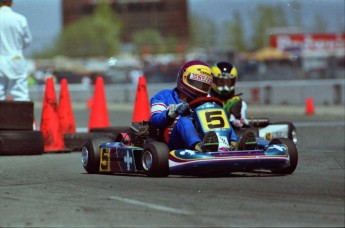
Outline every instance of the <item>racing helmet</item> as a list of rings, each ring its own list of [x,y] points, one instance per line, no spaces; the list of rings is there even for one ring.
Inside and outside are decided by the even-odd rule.
[[[177,90],[183,93],[191,99],[195,99],[201,97],[206,97],[210,89],[212,82],[212,75],[211,70],[207,64],[201,61],[193,60],[195,61],[190,61],[184,64],[180,69],[177,76]]]
[[[221,96],[227,96],[234,92],[236,82],[237,78],[237,70],[232,64],[222,61],[224,62],[219,62],[212,66],[211,68],[213,76],[213,82],[211,86],[212,91],[216,93]]]

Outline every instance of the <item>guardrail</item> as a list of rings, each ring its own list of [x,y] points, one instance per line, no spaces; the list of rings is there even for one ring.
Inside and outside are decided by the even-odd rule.
[[[279,104],[277,105],[285,104],[298,105],[305,104],[306,97],[311,97],[315,104],[330,105],[345,105],[345,79],[331,79],[329,80],[305,80],[283,81],[263,81],[259,82],[255,81],[249,82],[250,81],[237,82],[237,86],[236,93],[243,93],[242,98],[250,104]],[[105,86],[106,98],[108,102],[117,103],[132,103],[135,101],[136,91],[136,85],[130,84],[110,84]],[[88,98],[92,98],[93,94],[93,86],[86,86],[79,84],[68,84],[71,100],[77,102],[86,102]],[[175,87],[176,83],[157,83],[153,84],[147,84],[147,88],[149,97],[152,97],[154,94],[163,89],[170,89]],[[30,88],[30,97],[32,101],[42,101],[44,97],[45,85],[35,85]],[[56,85],[55,87],[57,98],[59,97],[60,85]]]

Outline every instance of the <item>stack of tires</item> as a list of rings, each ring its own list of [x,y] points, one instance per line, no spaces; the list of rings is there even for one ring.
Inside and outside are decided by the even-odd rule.
[[[27,101],[0,101],[0,155],[36,155],[43,154],[44,150],[44,139],[43,135],[41,131],[33,130],[34,118],[34,106],[33,102]]]

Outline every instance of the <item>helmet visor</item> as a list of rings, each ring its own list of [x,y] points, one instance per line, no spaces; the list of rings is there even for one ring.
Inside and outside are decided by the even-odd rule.
[[[218,87],[222,87],[226,86],[230,88],[230,87],[234,86],[236,78],[235,77],[229,78],[231,77],[213,77],[213,81],[216,86]]]
[[[212,82],[212,78],[206,75],[198,74],[191,73],[187,78],[187,81],[189,85],[195,89],[200,91],[203,92],[207,93],[209,90],[210,86]]]

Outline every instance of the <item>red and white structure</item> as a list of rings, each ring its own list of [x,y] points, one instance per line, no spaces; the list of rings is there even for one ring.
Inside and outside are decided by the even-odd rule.
[[[345,34],[304,34],[275,34],[271,35],[270,40],[270,46],[278,49],[284,51],[290,52],[293,56],[302,60],[302,67],[306,72],[313,71],[318,71],[322,73],[328,68],[333,68],[340,64],[344,61],[345,55]],[[333,62],[333,66],[329,66],[330,62]]]
[[[290,51],[292,50],[299,51],[301,56],[335,56],[340,57],[345,55],[345,34],[275,34],[270,37],[270,46],[279,49],[283,51]]]

